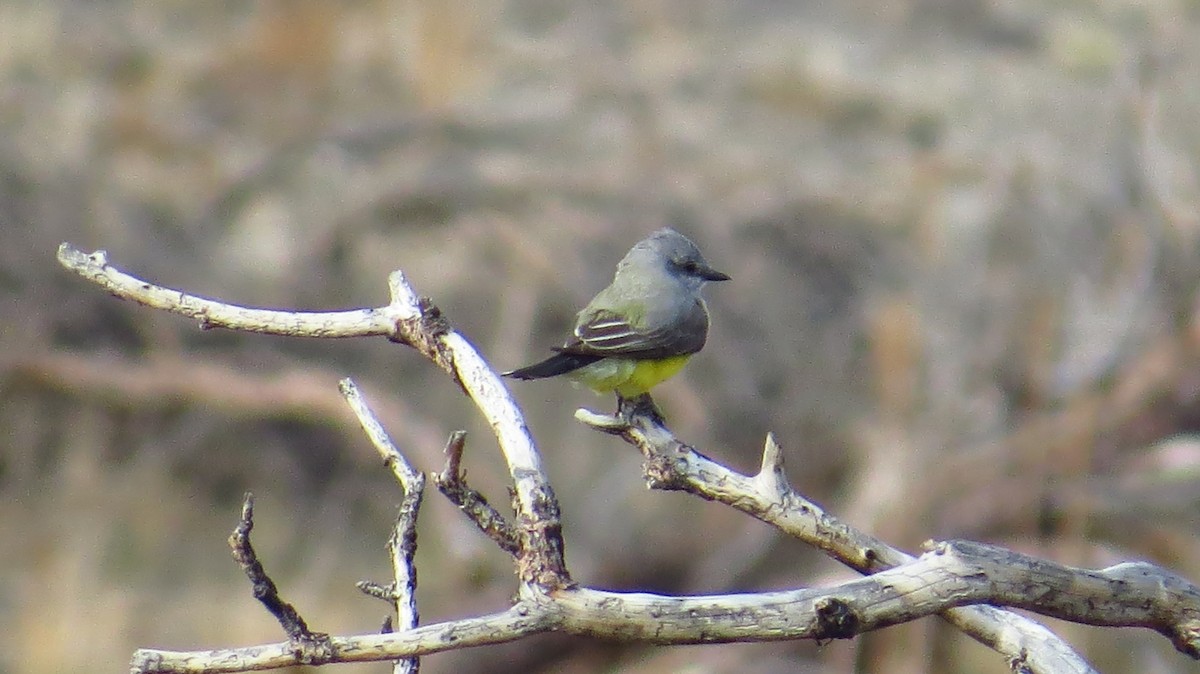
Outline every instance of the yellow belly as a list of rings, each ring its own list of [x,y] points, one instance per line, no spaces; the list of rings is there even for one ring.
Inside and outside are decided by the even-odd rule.
[[[624,358],[607,358],[579,369],[568,376],[599,393],[615,392],[622,397],[629,398],[648,392],[651,388],[678,373],[690,358],[690,354],[655,360],[635,360]]]

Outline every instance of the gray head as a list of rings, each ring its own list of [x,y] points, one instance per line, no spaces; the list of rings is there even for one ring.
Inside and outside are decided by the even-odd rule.
[[[729,280],[729,276],[713,268],[703,256],[693,242],[673,229],[661,228],[636,244],[618,265],[618,275],[627,268],[634,266],[641,274],[653,270],[661,270],[670,277],[690,287],[699,288],[707,282]]]

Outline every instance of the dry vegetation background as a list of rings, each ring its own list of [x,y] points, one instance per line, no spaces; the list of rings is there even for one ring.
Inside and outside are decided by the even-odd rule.
[[[384,543],[398,495],[335,392],[339,376],[357,377],[420,468],[435,469],[448,432],[468,429],[468,470],[473,483],[503,503],[505,477],[488,432],[453,386],[414,354],[382,340],[325,343],[197,330],[193,323],[112,300],[52,262],[59,241],[109,250],[114,263],[161,283],[258,306],[328,309],[384,304],[386,273],[401,267],[500,368],[544,355],[632,242],[664,223],[686,231],[734,281],[709,289],[714,324],[707,349],[657,395],[678,435],[733,466],[751,470],[767,430],[778,433],[799,488],[854,524],[912,550],[928,537],[974,537],[1084,566],[1144,557],[1200,580],[1200,327],[1196,324],[1200,181],[1200,5],[1194,0],[924,0],[834,3],[645,1],[616,3],[425,1],[101,2],[8,0],[0,5],[0,571],[0,674],[123,670],[134,647],[208,648],[280,640],[280,630],[256,603],[224,545],[245,489],[259,495],[257,544],[269,569],[317,630],[375,631],[385,608],[352,589],[355,579],[388,577]],[[577,578],[603,587],[685,593],[832,583],[848,573],[747,518],[685,496],[646,492],[631,450],[572,421],[574,408],[612,404],[560,382],[515,383],[564,506],[569,562]],[[555,637],[426,658],[426,672],[1007,672],[1000,658],[931,620],[849,642],[650,649]],[[508,561],[438,497],[425,507],[418,560],[423,621],[500,608],[515,587]],[[1195,667],[1156,635],[1054,624],[1105,672],[1186,672]]]

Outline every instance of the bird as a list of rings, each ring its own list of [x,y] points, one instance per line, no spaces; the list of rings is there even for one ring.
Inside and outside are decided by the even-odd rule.
[[[564,375],[598,393],[616,393],[619,413],[628,416],[639,410],[649,411],[659,421],[661,416],[648,394],[653,387],[678,373],[689,359],[706,344],[710,316],[700,290],[708,283],[730,280],[730,276],[713,268],[690,239],[670,228],[659,229],[634,245],[617,266],[613,280],[578,313],[572,334],[545,360],[501,374],[519,380],[534,380]]]

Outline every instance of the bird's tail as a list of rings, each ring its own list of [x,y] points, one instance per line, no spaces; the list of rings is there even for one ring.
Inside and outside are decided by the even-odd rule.
[[[566,353],[557,353],[542,361],[519,369],[502,373],[502,376],[525,380],[545,378],[564,374],[578,369],[601,359],[601,356]]]

